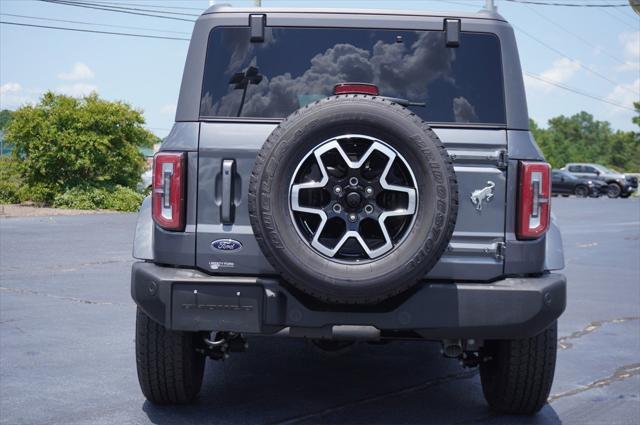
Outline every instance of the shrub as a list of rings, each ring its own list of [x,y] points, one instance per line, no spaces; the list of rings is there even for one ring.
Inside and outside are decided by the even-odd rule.
[[[23,185],[20,190],[19,194],[20,198],[20,202],[29,202],[29,201],[41,206],[47,206],[51,205],[57,193],[52,189],[45,185],[36,183],[32,185]]]
[[[158,141],[157,137],[143,128],[144,120],[141,112],[124,103],[104,101],[94,94],[79,99],[49,92],[44,94],[38,105],[22,107],[13,113],[5,133],[5,141],[14,145],[13,156],[18,161],[18,170],[25,184],[38,188],[37,196],[48,199],[51,193],[59,194],[75,187],[135,187],[146,163],[138,147],[149,146]]]
[[[22,185],[22,181],[19,174],[17,162],[7,157],[0,157],[0,203],[16,203],[20,202],[20,193]]]
[[[75,209],[84,209],[88,210],[97,209],[108,209],[120,211],[134,212],[138,210],[145,196],[129,188],[121,186],[117,186],[113,188],[97,187],[76,187],[68,190],[62,194],[56,196],[53,205],[57,207]]]
[[[138,211],[145,195],[127,187],[117,186],[110,195],[106,203],[104,208],[120,211],[134,212]]]

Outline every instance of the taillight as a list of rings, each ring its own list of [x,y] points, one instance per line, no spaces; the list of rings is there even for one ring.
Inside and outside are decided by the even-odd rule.
[[[518,239],[534,239],[540,237],[547,231],[550,221],[550,198],[551,190],[550,167],[548,163],[534,162],[521,162],[519,172],[519,196],[517,234]]]
[[[168,230],[181,231],[184,229],[185,219],[185,184],[186,180],[185,153],[165,152],[160,152],[155,155],[154,160],[152,205],[152,215],[155,222],[161,227]]]
[[[377,86],[373,84],[365,83],[341,83],[335,85],[334,90],[334,95],[345,94],[366,94],[375,96],[379,95],[379,91]]]

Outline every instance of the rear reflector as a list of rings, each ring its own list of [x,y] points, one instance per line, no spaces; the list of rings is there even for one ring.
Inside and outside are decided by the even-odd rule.
[[[186,180],[185,157],[185,153],[165,152],[160,152],[155,155],[154,160],[153,183],[152,204],[152,215],[155,222],[161,227],[168,230],[181,231],[184,229],[185,219],[185,184]]]
[[[549,164],[540,162],[521,162],[519,172],[519,191],[518,214],[517,235],[518,239],[534,239],[540,237],[547,231],[550,221],[550,201],[551,189],[550,168]]]
[[[377,96],[379,95],[379,91],[377,86],[372,84],[364,83],[341,83],[334,86],[334,95],[347,94],[365,94]]]

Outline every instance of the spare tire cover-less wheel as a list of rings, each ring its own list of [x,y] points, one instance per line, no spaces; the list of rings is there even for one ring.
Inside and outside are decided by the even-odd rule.
[[[429,126],[409,110],[384,98],[361,95],[343,95],[318,101],[293,113],[273,131],[258,154],[249,186],[249,212],[255,236],[266,257],[291,285],[323,301],[334,303],[374,303],[391,297],[415,285],[436,263],[446,248],[453,232],[457,213],[457,184],[451,160],[439,139]]]

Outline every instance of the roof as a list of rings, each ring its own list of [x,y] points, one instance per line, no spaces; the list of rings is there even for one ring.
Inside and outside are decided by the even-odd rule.
[[[243,8],[233,7],[227,4],[216,4],[204,11],[203,15],[218,13],[258,13],[262,14],[275,13],[298,13],[321,14],[373,15],[387,15],[391,17],[399,16],[417,16],[432,17],[455,18],[481,19],[505,21],[507,20],[496,12],[492,12],[485,9],[482,9],[475,13],[454,11],[450,12],[432,11],[398,10],[376,9],[348,9],[336,8],[332,9],[324,8],[294,8],[290,7],[274,8],[267,7],[253,8]]]

